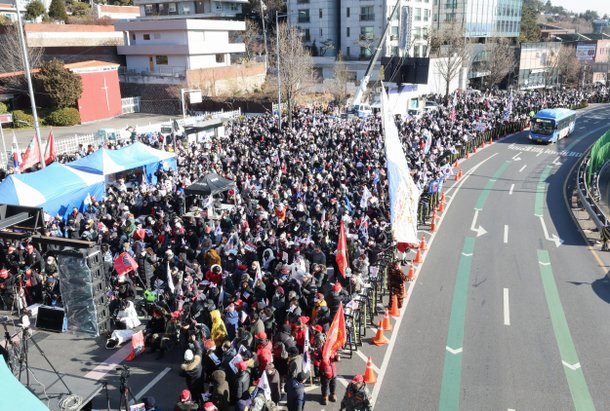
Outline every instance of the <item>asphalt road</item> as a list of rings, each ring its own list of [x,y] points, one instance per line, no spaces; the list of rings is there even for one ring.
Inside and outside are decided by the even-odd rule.
[[[449,191],[450,204],[422,268],[408,307],[377,399],[376,410],[576,410],[609,409],[610,395],[607,390],[607,371],[610,367],[607,351],[610,330],[603,326],[610,314],[609,291],[604,269],[593,257],[570,215],[564,198],[564,181],[582,152],[609,127],[610,108],[581,113],[573,135],[555,145],[537,146],[528,142],[526,133],[520,133],[489,146],[461,165],[466,176]]]

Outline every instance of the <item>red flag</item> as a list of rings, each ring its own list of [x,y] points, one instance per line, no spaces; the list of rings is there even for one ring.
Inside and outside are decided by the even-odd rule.
[[[138,267],[137,262],[126,252],[122,252],[114,261],[114,267],[116,271],[119,275],[123,275],[131,271],[135,271]]]
[[[346,332],[344,312],[342,302],[340,305],[335,315],[328,332],[327,337],[322,350],[322,358],[326,363],[330,363],[330,358],[340,349],[346,344]]]
[[[41,154],[37,143],[35,137],[34,137],[28,146],[22,159],[20,170],[22,172],[35,166],[41,162]]]
[[[131,342],[132,347],[131,351],[128,355],[125,360],[128,361],[132,361],[139,355],[145,351],[145,344],[143,330],[141,330],[136,333],[132,335]]]
[[[343,277],[345,277],[345,273],[348,266],[347,243],[344,226],[344,222],[341,220],[340,230],[337,248],[336,257],[336,261],[339,271]]]
[[[51,129],[48,137],[45,149],[44,156],[45,164],[47,165],[55,161],[56,157],[56,149],[55,145],[54,136]]]

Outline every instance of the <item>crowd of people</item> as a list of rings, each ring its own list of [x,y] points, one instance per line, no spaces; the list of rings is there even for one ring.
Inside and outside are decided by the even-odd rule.
[[[392,245],[382,125],[379,115],[364,119],[337,116],[335,107],[314,106],[295,109],[292,125],[279,130],[276,116],[264,115],[237,119],[226,127],[226,137],[199,144],[176,138],[164,141],[157,135],[136,136],[144,142],[177,153],[177,170],[157,170],[157,184],[120,179],[109,185],[104,198],[96,199],[65,217],[47,216],[47,235],[94,241],[100,245],[116,311],[145,292],[150,299],[144,329],[147,350],[162,358],[168,350],[180,350],[185,386],[177,399],[175,410],[271,410],[284,396],[289,410],[303,410],[305,400],[304,383],[312,378],[320,385],[321,404],[339,401],[336,380],[340,351],[326,360],[322,355],[327,332],[338,308],[361,290],[373,267],[379,267],[381,254]],[[399,132],[414,181],[425,194],[431,182],[447,177],[448,158],[474,136],[504,123],[522,121],[542,107],[572,107],[584,101],[608,101],[608,89],[602,86],[584,90],[563,90],[559,92],[462,92],[419,117],[396,118]],[[15,301],[22,307],[38,302],[61,305],[57,262],[52,252],[43,254],[31,244],[4,241],[0,249],[0,293],[6,306]],[[206,215],[213,201],[185,198],[184,189],[210,171],[235,181],[236,187],[220,195],[229,207],[216,216]],[[361,375],[355,375],[340,402],[345,410],[370,410],[371,398]],[[348,237],[350,265],[346,276],[339,275],[335,257],[340,222],[344,223]],[[116,273],[113,262],[122,252],[131,255],[138,267],[124,276]],[[391,289],[402,296],[405,278],[398,264],[391,268]],[[59,158],[66,162],[92,151],[93,146]],[[313,363],[310,371],[302,367],[304,354]],[[259,387],[262,379],[268,381],[268,391]],[[309,352],[304,352],[306,333],[309,337]]]

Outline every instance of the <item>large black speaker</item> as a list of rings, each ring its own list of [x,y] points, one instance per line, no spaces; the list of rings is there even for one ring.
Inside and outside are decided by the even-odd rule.
[[[51,331],[58,332],[62,332],[66,331],[67,327],[67,321],[64,310],[61,308],[46,306],[42,306],[38,307],[38,311],[36,319],[36,328]]]
[[[429,58],[395,57],[386,57],[381,59],[381,63],[384,67],[385,82],[417,84],[427,84],[428,80],[429,64]]]

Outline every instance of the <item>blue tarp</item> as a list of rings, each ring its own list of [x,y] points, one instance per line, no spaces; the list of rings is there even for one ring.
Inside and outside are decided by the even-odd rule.
[[[3,381],[0,385],[0,409],[5,410],[49,411],[49,409],[21,383],[15,377],[11,372],[6,363],[3,356],[0,355],[0,381]]]
[[[137,168],[144,167],[146,176],[149,182],[155,183],[156,179],[154,174],[159,168],[168,169],[177,169],[176,154],[155,149],[138,141],[132,144],[118,150],[100,149],[90,155],[69,163],[69,166],[80,170],[105,176]]]
[[[0,185],[0,203],[12,204],[37,207],[42,207],[44,211],[53,216],[58,215],[65,217],[75,207],[82,209],[85,198],[89,195],[99,199],[103,198],[105,191],[105,182],[103,176],[83,172],[58,163],[53,163],[42,170],[30,173],[9,175]]]

